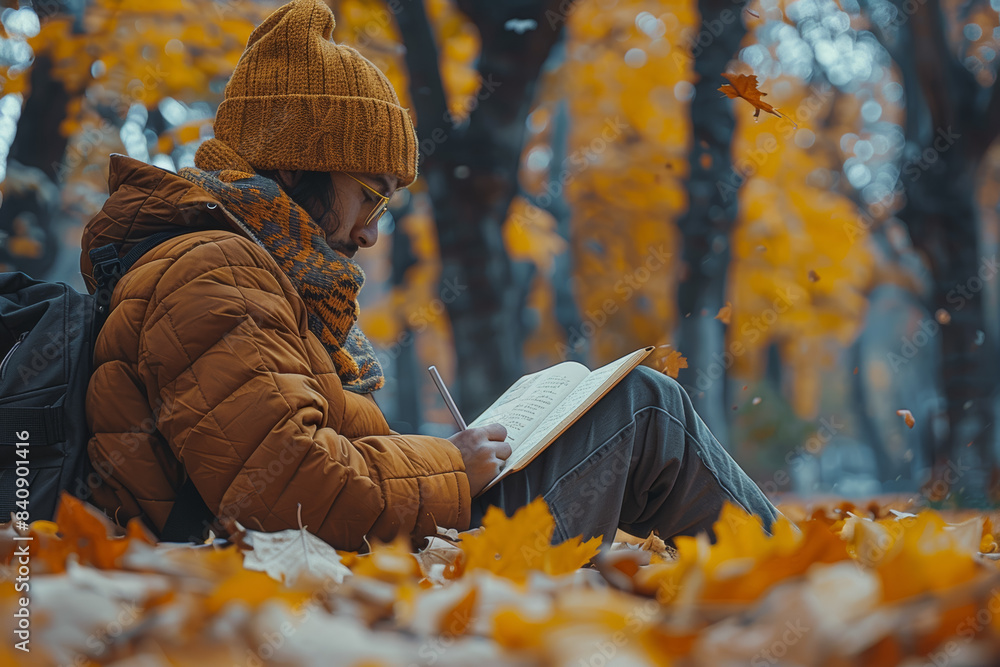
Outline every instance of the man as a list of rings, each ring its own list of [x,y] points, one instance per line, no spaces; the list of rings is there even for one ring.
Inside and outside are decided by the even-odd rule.
[[[81,269],[93,290],[89,249],[119,243],[121,256],[156,232],[189,231],[152,248],[119,282],[95,350],[95,369],[88,392],[89,455],[104,479],[91,498],[121,524],[139,515],[162,537],[187,510],[192,491],[215,517],[232,517],[254,530],[278,531],[303,525],[338,549],[363,550],[366,537],[386,541],[405,533],[417,545],[439,525],[463,530],[478,523],[489,503],[511,511],[542,494],[557,518],[556,540],[580,534],[611,539],[619,525],[641,535],[656,527],[664,537],[708,529],[725,500],[733,500],[770,523],[776,511],[713,438],[677,383],[644,367],[637,369],[530,466],[479,495],[510,454],[502,425],[466,430],[449,439],[393,433],[370,395],[385,382],[371,344],[356,325],[363,274],[353,256],[377,243],[377,222],[395,189],[412,184],[417,172],[417,138],[410,119],[384,74],[352,48],[331,43],[334,16],[321,0],[295,0],[275,11],[253,32],[229,82],[215,120],[215,137],[198,147],[195,165],[177,175],[120,155],[112,156],[108,202],[85,229]]]

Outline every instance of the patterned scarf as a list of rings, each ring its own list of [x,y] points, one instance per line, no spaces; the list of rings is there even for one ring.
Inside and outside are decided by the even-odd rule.
[[[230,147],[215,139],[209,139],[199,149],[194,160],[199,168],[182,168],[179,175],[195,183],[217,198],[223,205],[268,252],[290,280],[306,304],[309,328],[320,340],[330,355],[345,389],[362,394],[379,389],[384,385],[384,376],[371,343],[356,324],[359,312],[357,297],[366,276],[358,263],[329,248],[322,231],[306,211],[290,199],[276,182],[258,174]]]

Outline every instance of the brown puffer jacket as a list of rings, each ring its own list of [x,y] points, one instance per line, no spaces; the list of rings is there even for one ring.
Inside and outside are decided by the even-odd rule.
[[[121,525],[139,515],[158,533],[171,510],[176,493],[188,475],[216,516],[231,516],[249,528],[272,531],[298,527],[298,505],[304,526],[338,549],[364,550],[364,536],[389,541],[400,532],[418,542],[438,525],[466,530],[470,521],[470,490],[461,454],[450,441],[434,437],[393,433],[372,397],[345,391],[324,346],[308,329],[306,306],[268,252],[244,235],[209,192],[170,172],[118,154],[111,156],[108,201],[84,229],[81,269],[94,292],[89,250],[110,243],[121,244],[120,255],[154,233],[186,226],[192,232],[167,240],[143,256],[115,288],[109,317],[96,342],[94,367],[87,398],[90,460],[104,479],[91,498]]]

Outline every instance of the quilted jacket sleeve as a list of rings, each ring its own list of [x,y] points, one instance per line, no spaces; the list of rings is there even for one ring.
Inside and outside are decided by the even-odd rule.
[[[317,369],[311,367],[304,305],[264,251],[242,237],[231,236],[186,248],[158,280],[140,333],[139,374],[148,396],[164,402],[157,425],[210,508],[219,516],[232,516],[248,527],[268,531],[298,527],[297,511],[300,503],[302,524],[338,549],[362,550],[365,534],[387,542],[401,532],[416,539],[435,532],[435,525],[466,529],[471,515],[469,485],[460,451],[448,440],[427,436],[392,434],[372,401],[382,432],[370,435],[357,435],[358,423],[365,427],[372,419],[361,414],[352,424],[355,400],[348,400],[331,363]]]

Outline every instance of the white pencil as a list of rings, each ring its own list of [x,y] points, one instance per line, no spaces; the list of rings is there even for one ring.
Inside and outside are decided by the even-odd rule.
[[[464,431],[468,428],[465,422],[435,366],[433,365],[428,368],[429,373],[442,396],[448,408],[451,412],[460,430]]]

